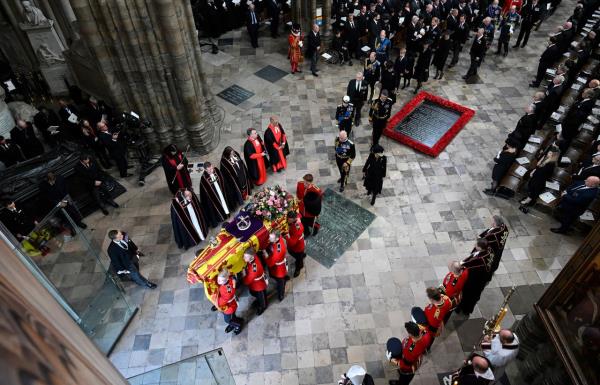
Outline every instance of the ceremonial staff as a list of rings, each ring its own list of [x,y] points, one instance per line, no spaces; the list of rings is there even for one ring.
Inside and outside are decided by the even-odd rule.
[[[180,171],[177,168],[179,165],[183,164],[184,159],[186,159],[186,156],[189,150],[190,146],[188,143],[185,154],[183,156],[181,161],[176,167],[176,172],[172,181],[171,182],[172,185],[174,183],[177,176],[177,173]]]

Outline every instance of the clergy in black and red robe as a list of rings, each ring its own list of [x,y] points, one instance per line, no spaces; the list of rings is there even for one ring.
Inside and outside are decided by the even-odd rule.
[[[488,246],[488,242],[484,239],[480,238],[477,243],[471,254],[460,263],[462,267],[468,270],[468,276],[462,292],[463,294],[460,304],[456,307],[455,312],[467,315],[471,314],[480,298],[481,294],[489,280],[491,274],[491,268],[494,256],[492,249]]]
[[[273,171],[280,172],[287,167],[286,156],[289,155],[289,148],[286,136],[282,126],[275,115],[270,118],[270,124],[265,132],[264,139]]]
[[[174,195],[179,189],[192,187],[190,175],[188,169],[188,160],[182,152],[178,150],[177,146],[173,144],[169,144],[163,151],[161,159],[161,163],[164,171],[169,189]]]
[[[206,238],[208,230],[198,197],[192,191],[185,189],[180,189],[175,195],[172,200],[171,207],[171,217],[175,241],[180,249],[187,249],[198,244]]]
[[[230,213],[230,209],[225,198],[225,193],[224,180],[222,175],[218,168],[214,167],[209,161],[204,164],[204,171],[201,177],[200,186],[200,198],[202,205],[208,224],[212,227],[216,227],[228,217]]]
[[[491,275],[496,271],[499,266],[506,241],[509,235],[509,231],[502,217],[498,215],[494,215],[492,219],[492,226],[479,235],[479,237],[488,240],[488,245],[492,250],[494,256],[491,267],[491,272],[489,277],[491,280]]]
[[[254,185],[259,186],[265,183],[267,178],[266,174],[266,170],[269,165],[269,161],[267,157],[267,153],[262,140],[254,129],[250,128],[247,131],[248,138],[244,145],[244,156],[250,177]]]
[[[230,208],[233,209],[240,205],[242,205],[250,193],[252,187],[252,183],[249,178],[248,170],[245,163],[241,158],[239,153],[235,151],[232,147],[228,146],[224,149],[222,156],[220,166],[226,188],[225,194],[227,202]]]

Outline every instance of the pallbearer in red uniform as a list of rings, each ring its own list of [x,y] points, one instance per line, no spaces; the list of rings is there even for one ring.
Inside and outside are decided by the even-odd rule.
[[[272,116],[270,119],[270,123],[266,131],[265,130],[264,140],[269,156],[270,162],[274,172],[280,172],[287,168],[286,156],[289,155],[289,148],[284,130],[282,126],[279,122],[277,116]]]
[[[404,326],[409,335],[401,342],[396,338],[390,338],[387,343],[387,356],[391,364],[398,366],[399,377],[399,381],[393,380],[389,381],[390,385],[408,385],[412,380],[415,374],[422,362],[423,356],[431,343],[431,337],[426,328],[422,328],[414,322],[406,322]]]
[[[191,188],[192,186],[190,175],[187,167],[188,165],[188,161],[184,154],[178,149],[176,145],[172,144],[164,148],[161,160],[161,164],[163,168],[169,189],[173,195],[180,189],[185,188]]]
[[[468,270],[461,267],[460,263],[457,261],[452,261],[448,264],[449,271],[445,277],[441,286],[440,289],[444,294],[450,298],[452,305],[452,311],[461,302],[462,296],[462,291],[466,281],[468,278]]]
[[[295,258],[295,266],[294,277],[299,276],[301,270],[304,266],[303,260],[306,256],[305,251],[304,228],[297,213],[293,211],[288,213],[288,232],[285,236],[289,254]]]
[[[450,299],[446,295],[442,294],[438,288],[434,287],[430,287],[426,289],[427,296],[430,302],[425,308],[424,310],[418,307],[413,307],[411,313],[413,320],[419,324],[425,326],[431,333],[431,344],[433,342],[434,337],[439,336],[444,325],[446,317],[450,312],[452,307]]]
[[[268,167],[269,163],[266,150],[262,140],[259,136],[255,129],[249,128],[247,131],[248,138],[244,145],[244,157],[252,181],[255,185],[259,186],[265,183],[267,178],[266,173],[266,168]]]
[[[217,294],[217,305],[219,311],[223,312],[225,321],[228,325],[225,330],[226,334],[233,330],[236,335],[240,333],[243,322],[243,319],[237,317],[235,313],[237,309],[236,286],[236,280],[231,277],[226,269],[222,270],[217,277],[217,282],[219,286]]]
[[[322,192],[317,186],[313,184],[313,175],[311,174],[304,175],[303,180],[297,183],[296,192],[299,203],[299,210],[301,217],[301,221],[303,225],[305,237],[311,235],[316,235],[320,228],[320,224],[316,221],[321,210]]]
[[[243,259],[247,264],[243,271],[243,283],[249,288],[250,294],[256,298],[257,315],[261,315],[266,308],[267,304],[266,294],[266,290],[268,283],[262,263],[256,256],[256,252],[254,248],[250,247],[244,253]]]
[[[269,244],[264,252],[266,263],[269,269],[269,276],[276,281],[278,298],[281,302],[284,299],[285,289],[285,284],[288,270],[287,266],[286,253],[287,249],[282,236],[277,232],[269,234]]]

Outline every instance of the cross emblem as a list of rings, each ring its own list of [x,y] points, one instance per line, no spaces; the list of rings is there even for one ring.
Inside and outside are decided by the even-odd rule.
[[[236,222],[236,226],[238,230],[243,231],[247,230],[250,226],[251,225],[250,218],[248,215],[241,215],[237,217]]]

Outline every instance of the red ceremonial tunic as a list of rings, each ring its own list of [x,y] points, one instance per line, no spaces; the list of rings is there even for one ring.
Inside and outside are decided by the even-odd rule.
[[[243,282],[251,291],[258,292],[265,290],[267,287],[266,276],[262,264],[257,256],[255,256],[254,260],[246,265],[245,269],[246,273],[243,279]]]
[[[422,357],[431,343],[431,334],[425,329],[421,329],[421,338],[416,341],[410,336],[406,337],[402,342],[403,349],[402,350],[402,358],[398,359],[398,365],[401,372],[407,374],[412,374],[416,372],[422,361]]]
[[[300,253],[304,252],[305,247],[304,232],[304,227],[298,218],[295,223],[288,226],[288,233],[286,236],[287,248],[292,252]]]
[[[253,182],[257,185],[261,185],[265,183],[267,178],[266,172],[266,168],[264,160],[263,154],[265,150],[261,144],[257,139],[253,139],[247,138],[252,144],[256,153],[251,154],[249,157],[257,162],[258,173],[259,175],[259,179]]]
[[[306,218],[311,218],[315,216],[305,211],[304,206],[304,197],[307,193],[312,192],[322,195],[321,191],[318,187],[311,183],[309,183],[300,180],[297,184],[296,192],[298,200],[299,207],[299,211],[302,216]],[[308,188],[306,185],[308,184]]]
[[[293,33],[288,36],[289,49],[288,50],[288,56],[292,65],[300,63],[303,61],[302,51],[302,47],[300,47],[300,43],[303,39],[303,34],[294,35]]]
[[[443,281],[443,285],[444,289],[446,295],[451,299],[453,308],[457,306],[460,302],[462,297],[462,292],[464,285],[468,278],[468,270],[464,269],[459,275],[455,275],[454,273],[450,272],[446,275]]]
[[[446,315],[451,311],[452,307],[451,301],[446,295],[442,295],[442,303],[437,305],[431,303],[426,306],[424,310],[425,315],[427,319],[429,330],[436,336],[440,334]]]
[[[269,245],[268,253],[268,257],[266,260],[267,265],[269,269],[270,276],[277,278],[284,278],[287,274],[288,270],[287,265],[287,261],[285,257],[287,249],[282,237],[280,236],[276,242]]]
[[[227,283],[219,286],[218,291],[217,304],[220,310],[225,314],[232,314],[236,311],[238,304],[235,295],[236,290],[235,283],[231,277],[230,277]]]
[[[179,163],[183,164],[183,153],[179,152],[173,157],[168,157],[167,159],[169,163],[175,170],[175,176],[176,174],[175,180],[177,183],[178,188],[185,188],[191,186],[191,181],[189,173],[185,166],[180,170],[176,170]]]
[[[273,146],[278,153],[279,161],[277,164],[272,164],[273,170],[276,171],[280,169],[285,169],[287,166],[287,162],[283,151],[287,140],[286,136],[282,132],[278,125],[269,124],[268,129],[272,133],[275,140]]]

